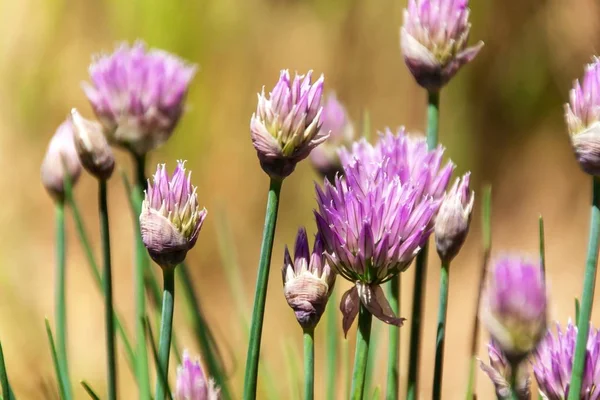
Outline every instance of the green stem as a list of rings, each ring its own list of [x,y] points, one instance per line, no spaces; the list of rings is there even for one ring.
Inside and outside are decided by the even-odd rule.
[[[339,368],[337,361],[338,343],[337,316],[336,307],[334,306],[337,292],[334,286],[333,292],[330,298],[332,300],[330,305],[326,309],[326,346],[327,350],[326,367],[326,400],[334,400],[336,397],[336,378]]]
[[[427,142],[429,150],[434,149],[438,144],[438,136],[439,114],[439,92],[428,92],[427,120]]]
[[[12,392],[10,388],[6,367],[4,358],[3,349],[0,343],[0,380],[2,391],[2,395],[3,399],[8,400],[13,400],[14,396],[12,396]]]
[[[511,392],[510,393],[510,399],[513,400],[519,400],[518,391],[518,373],[520,362],[511,362],[511,367],[510,388]]]
[[[364,386],[368,359],[369,346],[371,333],[372,316],[361,303],[359,312],[354,365],[352,379],[351,398],[353,400],[361,400],[363,397]]]
[[[394,400],[399,398],[399,373],[400,343],[400,330],[397,326],[389,325],[388,362],[386,400]],[[395,315],[399,315],[400,311],[400,297],[401,275],[399,274],[390,280],[388,285],[389,293],[388,297],[391,308]]]
[[[65,232],[64,201],[56,201],[56,226],[57,256],[56,285],[55,289],[56,303],[55,305],[56,309],[56,344],[59,367],[61,368],[61,375],[64,380],[65,391],[69,392],[66,396],[71,397],[71,388],[68,370],[67,340],[66,303],[66,239]]]
[[[593,302],[597,265],[600,231],[600,178],[593,177],[593,189],[588,250],[586,264],[578,325],[578,331],[574,357],[572,373],[568,399],[573,400],[579,399],[582,384],[586,355],[586,351],[589,329],[590,319]]]
[[[116,400],[117,384],[117,371],[114,336],[115,332],[114,323],[113,299],[112,290],[112,282],[110,238],[107,197],[107,186],[105,180],[99,180],[99,209],[102,250],[104,264],[103,273],[104,302],[105,310],[106,345],[107,353],[108,385],[108,400]]]
[[[446,325],[449,287],[449,262],[445,261],[442,262],[440,280],[440,300],[438,312],[438,323],[436,343],[436,348],[434,368],[433,393],[433,399],[437,400],[441,399],[443,371],[444,352]]]
[[[264,228],[259,261],[258,272],[250,332],[250,335],[245,374],[244,393],[243,400],[254,400],[256,397],[258,369],[262,331],[266,301],[267,290],[271,256],[277,216],[282,180],[271,179],[268,195]]]
[[[171,340],[174,305],[174,268],[163,269],[164,288],[163,293],[161,320],[158,351],[160,364],[160,368],[168,378],[169,359]],[[163,381],[157,375],[156,384],[156,393],[155,400],[165,400],[166,388]]]
[[[314,328],[309,328],[304,330],[303,336],[304,338],[304,369],[305,383],[304,400],[314,400]]]
[[[420,341],[422,329],[422,317],[424,305],[424,301],[423,296],[427,264],[428,243],[426,243],[416,258],[414,283],[413,288],[413,299],[411,315],[412,322],[410,332],[410,342],[409,365],[407,395],[407,399],[412,400],[419,398],[418,393],[419,368],[420,350]]]
[[[133,154],[136,174],[136,186],[132,192],[133,204],[135,208],[133,217],[136,247],[136,264],[135,271],[134,288],[136,308],[136,370],[138,379],[139,395],[140,400],[146,400],[150,398],[150,386],[145,328],[143,321],[146,315],[146,304],[144,282],[144,275],[146,270],[150,268],[147,252],[142,240],[139,224],[139,217],[143,196],[143,191],[146,185],[145,170],[145,155],[140,156]]]
[[[69,392],[65,386],[65,383],[68,379],[63,376],[63,371],[60,366],[60,361],[56,349],[56,347],[52,331],[50,327],[49,319],[45,318],[45,324],[47,336],[49,343],[54,367],[58,383],[60,395],[60,398],[64,400],[70,400],[72,397],[70,391]]]

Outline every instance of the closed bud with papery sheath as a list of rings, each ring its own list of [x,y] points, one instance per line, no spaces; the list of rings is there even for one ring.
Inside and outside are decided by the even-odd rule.
[[[307,235],[304,228],[300,228],[298,232],[295,245],[294,258],[292,258],[286,245],[282,273],[285,297],[289,305],[294,310],[298,323],[305,329],[312,329],[316,326],[325,310],[326,305],[334,286],[336,275],[330,268],[323,255],[324,250],[322,241],[318,233],[315,239],[312,254],[310,253]]]
[[[262,168],[271,178],[282,180],[293,172],[297,163],[307,157],[313,148],[324,142],[328,138],[329,132],[321,130],[321,118],[322,110],[321,103],[324,79],[322,75],[316,82],[312,83],[312,70],[305,75],[296,75],[292,82],[288,70],[282,70],[278,82],[267,98],[263,90],[258,96],[257,110],[252,116],[250,125],[252,142],[256,150]]]
[[[457,179],[454,185],[446,194],[438,213],[435,223],[435,241],[438,254],[443,262],[450,262],[459,252],[466,238],[469,229],[472,211],[474,203],[474,192],[471,191],[469,186],[470,178],[470,173],[466,173],[461,179]]]
[[[182,363],[177,369],[175,400],[218,400],[221,398],[219,388],[217,388],[213,379],[207,377],[204,373],[199,361],[191,359],[187,350],[183,351]]]
[[[438,91],[455,75],[462,66],[473,60],[483,46],[483,42],[479,42],[475,46],[467,47],[470,30],[468,0],[408,0],[408,8],[404,10],[404,24],[401,29],[401,46],[405,62],[418,84],[430,91]]]
[[[593,62],[586,66],[584,77],[581,81],[576,81],[573,88],[570,92],[570,102],[565,106],[566,112],[566,121],[573,149],[576,157],[582,169],[589,174],[599,176],[600,174],[600,59],[594,58]]]
[[[148,50],[143,42],[139,41],[130,47],[126,44],[120,45],[112,54],[96,56],[89,68],[91,83],[84,83],[83,88],[99,121],[103,126],[109,142],[127,149],[138,155],[142,155],[164,143],[172,134],[184,109],[184,103],[190,82],[196,71],[196,67],[165,51],[156,49]]]
[[[90,173],[100,180],[106,180],[110,178],[114,170],[115,162],[113,153],[106,139],[103,134],[101,125],[94,121],[87,120],[80,115],[76,109],[72,109],[71,114],[71,122],[74,129],[74,143],[83,167]]]
[[[72,123],[68,120],[61,124],[50,141],[44,158],[41,167],[41,177],[42,183],[50,195],[55,199],[63,202],[65,193],[64,179],[67,176],[73,186],[76,183],[81,173],[82,167],[74,144]]]
[[[502,400],[512,400],[510,382],[512,374],[512,368],[506,357],[493,341],[488,344],[489,366],[480,360],[480,368],[488,375],[494,386],[497,399]],[[517,386],[517,400],[531,400],[531,395],[530,387],[531,381],[528,369],[529,363],[523,362],[518,365],[516,384]]]
[[[163,268],[173,268],[178,264],[184,261],[187,253],[195,244],[207,212],[205,208],[200,208],[197,197],[197,188],[191,185],[191,172],[186,175],[185,162],[178,160],[178,164],[170,179],[167,173],[165,164],[159,165],[153,179],[153,183],[148,185],[140,216],[140,228],[143,241],[152,259]]]
[[[538,262],[529,261],[521,256],[504,256],[494,262],[483,297],[480,316],[485,326],[498,347],[512,363],[520,361],[534,351],[546,332],[547,316],[547,297],[542,268]]]

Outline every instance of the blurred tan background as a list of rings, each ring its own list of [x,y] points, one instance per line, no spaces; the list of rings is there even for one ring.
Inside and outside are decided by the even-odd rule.
[[[55,380],[42,320],[53,313],[54,228],[52,203],[39,182],[39,167],[49,138],[74,105],[90,118],[93,114],[80,87],[92,54],[111,51],[117,41],[141,38],[150,45],[171,51],[201,66],[189,92],[187,111],[171,141],[150,156],[149,174],[158,162],[167,162],[171,170],[176,159],[186,159],[209,215],[196,247],[188,256],[197,290],[228,361],[236,396],[241,394],[246,341],[217,248],[216,217],[223,211],[230,220],[243,279],[247,308],[251,309],[267,185],[250,141],[249,120],[256,103],[256,91],[274,86],[280,68],[325,73],[327,89],[336,91],[358,125],[364,110],[369,110],[374,129],[404,125],[411,130],[424,129],[425,95],[408,73],[399,51],[398,37],[405,1],[311,0],[101,0],[26,0],[0,2],[0,168],[0,186],[4,194],[0,211],[0,334],[13,387],[21,399],[43,399],[42,388]],[[589,182],[572,157],[562,115],[572,81],[580,75],[600,43],[599,4],[592,0],[490,0],[472,2],[472,42],[482,39],[487,44],[473,63],[463,69],[442,93],[440,138],[461,173],[471,169],[477,191],[485,181],[493,184],[493,254],[505,251],[537,252],[537,215],[544,214],[547,231],[547,261],[552,293],[552,318],[564,322],[573,314],[573,299],[580,294],[588,227]],[[317,177],[307,161],[285,182],[275,243],[262,351],[277,379],[274,383],[283,399],[298,397],[300,376],[286,373],[288,353],[301,354],[301,332],[282,295],[279,271],[285,243],[292,243],[298,226],[304,224],[313,233],[314,181]],[[74,384],[84,378],[104,394],[104,342],[101,297],[92,280],[69,217],[68,283],[70,359]],[[444,399],[463,399],[467,373],[468,335],[472,322],[481,252],[479,203],[466,247],[452,265]],[[117,308],[133,323],[133,270],[132,223],[121,182],[116,174],[109,184]],[[428,281],[421,398],[430,398],[438,285],[438,259],[432,252]],[[75,191],[90,233],[98,245],[95,181],[84,175]],[[175,327],[183,345],[197,351],[186,316],[178,307]],[[380,329],[379,360],[372,384],[385,386],[385,341],[388,329]],[[317,388],[324,388],[324,323],[317,332]],[[120,381],[122,398],[136,398],[131,374],[121,358]],[[409,317],[412,276],[410,269],[404,276],[402,316]],[[494,392],[486,376],[477,371],[479,398],[491,398]],[[408,353],[408,326],[402,330],[404,361]],[[130,172],[130,160],[120,152],[119,166]],[[87,398],[81,388],[76,386],[76,398]],[[353,350],[354,328],[347,344]],[[407,368],[402,364],[402,391]],[[487,359],[482,342],[480,357]],[[346,368],[340,359],[340,375]]]

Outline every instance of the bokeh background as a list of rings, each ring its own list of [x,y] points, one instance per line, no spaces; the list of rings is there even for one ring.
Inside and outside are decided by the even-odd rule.
[[[237,397],[241,392],[246,345],[240,314],[250,315],[268,180],[260,168],[249,135],[249,119],[256,105],[256,92],[275,83],[280,69],[325,73],[327,90],[335,90],[358,126],[368,109],[373,130],[404,125],[411,131],[424,130],[425,95],[409,75],[399,51],[399,33],[405,1],[311,0],[87,0],[23,0],[0,2],[0,156],[2,199],[0,210],[0,334],[14,391],[23,399],[45,399],[54,377],[42,319],[53,314],[54,236],[52,203],[39,181],[39,167],[49,138],[73,106],[90,118],[91,110],[81,89],[92,54],[111,51],[117,41],[143,39],[150,45],[171,51],[201,66],[188,94],[188,109],[170,142],[150,156],[149,174],[157,163],[186,159],[209,215],[195,249],[188,255],[196,289],[226,358]],[[573,314],[573,299],[580,294],[588,226],[589,180],[578,168],[571,153],[563,119],[563,106],[573,80],[579,77],[600,43],[599,4],[593,0],[491,0],[472,2],[472,41],[485,40],[485,47],[473,63],[463,69],[442,93],[440,138],[461,173],[471,169],[476,191],[486,182],[493,184],[493,254],[509,251],[537,252],[537,216],[544,215],[547,232],[547,265],[552,298],[551,318],[564,322]],[[279,271],[285,243],[292,243],[299,224],[314,232],[314,172],[307,160],[285,181],[274,249],[262,351],[280,399],[298,399],[301,367],[295,362],[301,353],[301,332],[283,298]],[[70,358],[73,380],[86,379],[102,394],[105,390],[104,340],[101,297],[92,280],[69,217],[68,306]],[[476,283],[481,261],[479,202],[465,249],[452,264],[444,398],[463,399],[467,376],[469,333],[475,311]],[[117,307],[133,331],[133,225],[118,174],[109,184]],[[439,274],[437,258],[432,252],[428,278],[421,397],[430,398]],[[90,233],[98,246],[95,180],[85,175],[75,190]],[[219,248],[218,221],[227,219],[242,285],[231,286]],[[372,386],[384,385],[386,328],[377,325],[380,338]],[[182,344],[197,352],[186,314],[178,307],[175,328]],[[122,398],[136,398],[132,375],[121,358],[120,379]],[[317,331],[317,388],[324,387],[323,324]],[[409,318],[412,270],[404,274],[402,315]],[[492,398],[493,389],[486,376],[477,371],[479,398]],[[408,331],[402,328],[402,391],[407,369]],[[344,397],[343,375],[352,359],[352,350],[348,361],[339,360],[340,399]],[[119,168],[131,172],[130,158],[119,152]],[[76,398],[86,398],[82,388],[76,387]],[[354,331],[344,346],[353,349]],[[480,356],[487,358],[482,342]]]

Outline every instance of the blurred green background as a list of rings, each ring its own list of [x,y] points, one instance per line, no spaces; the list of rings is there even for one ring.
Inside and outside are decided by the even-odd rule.
[[[89,118],[93,115],[81,89],[92,54],[112,51],[116,42],[143,39],[151,46],[167,49],[201,66],[188,94],[188,109],[170,142],[150,156],[149,174],[158,162],[167,162],[171,170],[176,159],[187,159],[202,202],[210,212],[195,249],[188,256],[196,288],[225,356],[237,396],[241,393],[246,344],[234,298],[240,295],[251,309],[268,180],[260,168],[250,140],[249,123],[261,86],[273,87],[281,68],[325,74],[327,90],[335,90],[357,124],[368,109],[374,129],[404,125],[411,131],[424,130],[425,95],[409,75],[399,51],[399,33],[405,1],[311,0],[101,0],[25,0],[0,2],[0,167],[0,182],[4,195],[0,209],[0,332],[12,384],[21,399],[38,399],[54,377],[43,325],[43,316],[53,314],[53,205],[39,182],[39,167],[49,138],[73,106]],[[600,39],[599,4],[593,0],[473,0],[471,41],[484,40],[486,46],[472,64],[464,68],[442,93],[440,138],[461,173],[472,170],[476,192],[485,181],[493,184],[493,254],[509,251],[537,252],[537,215],[545,216],[552,318],[564,323],[573,313],[573,298],[580,294],[587,234],[589,181],[573,160],[563,120],[563,107],[573,80],[581,75]],[[285,373],[290,353],[301,354],[301,332],[282,295],[280,272],[284,245],[292,243],[299,224],[314,232],[314,173],[307,160],[285,181],[274,249],[262,352],[276,378],[273,383],[283,399],[298,397],[301,376]],[[85,378],[103,394],[105,370],[102,304],[69,220],[68,310],[71,369],[74,383]],[[481,259],[479,203],[466,246],[452,266],[444,398],[463,399],[468,361],[468,336],[475,311],[476,282]],[[121,182],[116,174],[110,182],[110,207],[117,306],[133,331],[133,268],[132,223]],[[421,390],[422,399],[430,397],[435,335],[438,277],[437,258],[432,252],[429,270]],[[233,293],[223,269],[217,241],[217,219],[224,213],[230,222],[244,286]],[[75,192],[96,245],[98,241],[95,180],[84,175]],[[176,331],[183,345],[197,352],[187,319],[180,306],[176,313]],[[372,385],[385,385],[385,329],[380,329],[381,339]],[[324,324],[317,329],[317,388],[324,387]],[[136,398],[134,380],[121,358],[120,381],[122,398]],[[402,315],[409,318],[411,269],[404,276]],[[478,370],[479,398],[492,398],[491,382]],[[126,154],[119,153],[119,167],[129,172],[132,166]],[[403,356],[408,354],[408,327],[402,329]],[[480,354],[487,361],[485,332]],[[87,398],[81,388],[76,387],[76,398]],[[353,350],[354,328],[347,341]],[[340,359],[340,385],[345,366]],[[404,380],[407,369],[404,362],[401,373]],[[338,281],[341,290],[347,282]]]

